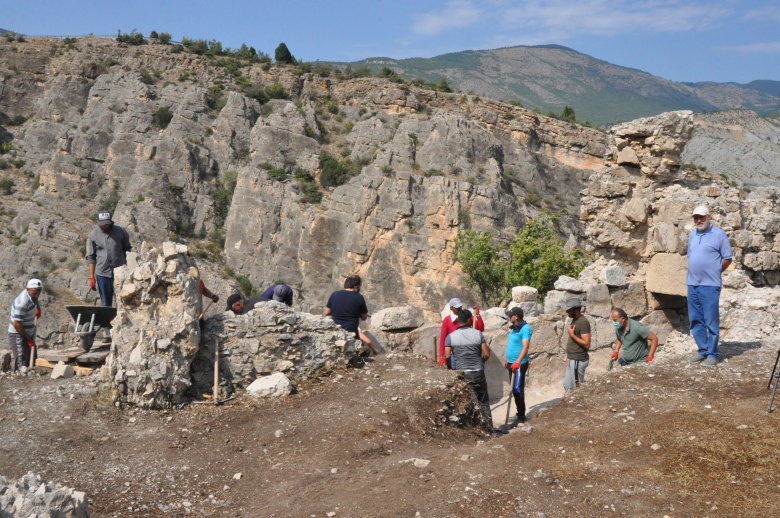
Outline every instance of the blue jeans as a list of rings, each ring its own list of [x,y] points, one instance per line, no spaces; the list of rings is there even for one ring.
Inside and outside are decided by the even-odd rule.
[[[105,277],[96,275],[96,281],[101,300],[102,306],[112,306],[113,302],[114,292],[114,282],[113,278]]]
[[[718,358],[719,354],[717,346],[719,337],[719,299],[721,288],[716,286],[694,286],[688,285],[688,311],[691,333],[698,347],[698,353],[703,356]]]

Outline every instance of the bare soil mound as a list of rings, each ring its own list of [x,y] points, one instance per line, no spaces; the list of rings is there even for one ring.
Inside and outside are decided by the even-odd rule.
[[[29,471],[87,492],[92,516],[417,516],[708,516],[771,516],[780,513],[780,436],[779,413],[766,413],[769,397],[766,386],[777,351],[748,345],[724,347],[726,357],[716,369],[687,364],[685,357],[665,358],[654,363],[615,370],[582,386],[577,392],[506,435],[487,435],[475,428],[444,424],[455,409],[468,405],[457,375],[411,355],[390,354],[378,357],[363,368],[345,370],[329,378],[302,384],[297,394],[280,400],[258,401],[242,396],[221,406],[195,405],[164,412],[117,410],[95,388],[91,379],[51,380],[44,377],[0,376],[0,474],[16,478]]]

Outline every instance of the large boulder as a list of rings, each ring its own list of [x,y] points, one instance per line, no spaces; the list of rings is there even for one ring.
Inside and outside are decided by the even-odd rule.
[[[281,371],[294,379],[305,379],[346,364],[355,351],[356,341],[354,334],[346,331],[329,318],[296,311],[280,302],[268,301],[257,305],[253,310],[244,315],[235,315],[229,311],[206,320],[203,330],[203,340],[192,363],[192,378],[195,392],[207,393],[213,390],[215,347],[219,346],[220,362],[220,380],[230,391],[234,386],[246,387],[259,377]]]
[[[190,365],[198,349],[200,338],[198,316],[200,300],[197,269],[185,245],[166,243],[161,249],[142,246],[140,254],[128,253],[128,265],[115,269],[115,286],[118,297],[118,313],[113,322],[112,345],[106,363],[114,401],[120,405],[129,404],[145,408],[167,408],[185,402],[185,394],[190,387]]]
[[[687,287],[686,283],[687,269],[687,258],[675,253],[657,253],[651,258],[647,266],[645,274],[646,280],[646,288],[648,292],[670,295],[687,296]]]
[[[632,318],[638,317],[647,313],[647,301],[644,284],[640,282],[633,282],[624,287],[614,290],[611,295],[613,307],[622,309]]]
[[[278,372],[257,379],[246,388],[246,392],[250,395],[257,398],[265,398],[282,397],[288,395],[293,392],[293,387],[290,381],[285,374]]]
[[[424,323],[423,312],[420,308],[408,306],[386,308],[375,313],[371,317],[371,326],[374,330],[385,331],[393,331],[413,329],[419,327]]]

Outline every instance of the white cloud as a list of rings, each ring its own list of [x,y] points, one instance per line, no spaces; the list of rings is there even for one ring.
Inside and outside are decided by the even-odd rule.
[[[714,5],[705,0],[653,0],[642,2],[622,0],[450,0],[442,9],[417,15],[412,31],[419,36],[434,36],[448,29],[476,26],[492,31],[494,40],[513,38],[528,41],[565,42],[568,36],[609,36],[655,32],[681,32],[705,30],[726,22],[733,13],[729,7]]]
[[[721,49],[731,51],[746,53],[776,53],[780,54],[780,41],[771,42],[757,43],[741,45],[721,47]]]
[[[414,33],[425,36],[434,36],[448,29],[468,27],[475,24],[479,21],[483,14],[482,8],[475,6],[476,2],[465,0],[450,0],[445,7],[435,12],[424,13],[416,16],[416,20],[412,28]]]
[[[686,2],[674,0],[660,0],[644,2],[597,0],[585,0],[575,3],[564,0],[530,1],[524,0],[507,9],[502,17],[504,29],[544,30],[557,29],[566,30],[571,34],[609,36],[642,32],[678,32],[707,29],[725,20],[730,12],[727,8],[709,5],[703,2]]]

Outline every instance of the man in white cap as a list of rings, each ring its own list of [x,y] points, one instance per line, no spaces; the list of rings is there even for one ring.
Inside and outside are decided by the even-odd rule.
[[[451,313],[443,318],[441,326],[438,360],[439,365],[445,365],[446,361],[445,354],[445,341],[447,336],[454,331],[459,328],[458,319],[458,314],[463,305],[462,301],[458,298],[452,298],[448,303]],[[474,306],[474,317],[470,326],[479,331],[485,331],[484,323],[481,317],[479,306]],[[449,366],[455,368],[454,363]]]
[[[15,355],[15,369],[22,373],[27,373],[31,351],[35,346],[36,317],[40,317],[40,310],[38,304],[38,300],[42,290],[42,282],[38,279],[30,279],[25,290],[18,295],[12,304],[8,331],[10,347]]]
[[[692,363],[702,362],[704,366],[714,366],[718,363],[719,315],[719,300],[722,284],[722,273],[732,262],[732,251],[726,232],[712,224],[710,213],[707,207],[702,205],[695,208],[693,214],[695,228],[689,236],[687,253],[688,257],[687,290],[688,313],[691,333],[698,347],[697,354],[688,361]]]
[[[97,227],[88,235],[86,247],[86,261],[88,265],[90,277],[89,283],[92,290],[98,289],[103,306],[112,306],[114,293],[113,272],[115,268],[126,264],[126,253],[132,249],[129,239],[129,235],[126,230],[112,221],[110,212],[101,209],[97,216]]]

